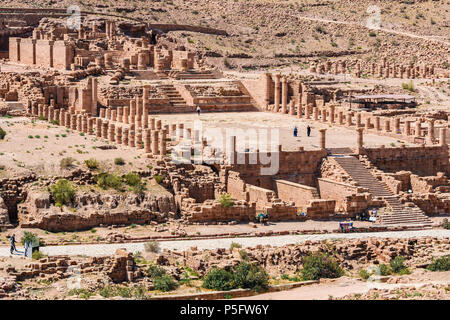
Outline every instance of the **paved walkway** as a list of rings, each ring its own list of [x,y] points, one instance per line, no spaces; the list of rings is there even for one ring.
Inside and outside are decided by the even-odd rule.
[[[440,229],[432,229],[428,230],[408,231],[375,232],[367,233],[352,233],[344,234],[340,233],[332,234],[304,235],[292,235],[263,237],[241,238],[210,239],[200,240],[189,240],[161,241],[160,244],[161,249],[166,249],[184,251],[195,245],[200,250],[204,249],[229,248],[232,242],[238,243],[245,247],[254,247],[257,245],[263,245],[282,246],[287,244],[300,243],[308,240],[343,239],[355,239],[375,237],[382,238],[414,238],[426,236],[441,237],[450,237],[450,230]],[[139,251],[144,252],[144,243],[117,243],[112,244],[70,245],[41,247],[41,252],[48,255],[74,255],[97,256],[112,255],[117,248],[124,248],[131,252]],[[9,247],[0,247],[0,256],[9,256]],[[20,246],[18,249],[23,250]]]

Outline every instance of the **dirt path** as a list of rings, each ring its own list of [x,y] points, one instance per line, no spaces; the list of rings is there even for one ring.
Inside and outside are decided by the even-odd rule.
[[[371,237],[378,238],[413,238],[429,236],[438,237],[450,237],[450,230],[440,229],[431,229],[427,230],[403,231],[363,233],[337,233],[309,235],[294,235],[261,237],[237,238],[210,239],[204,240],[188,240],[166,241],[160,242],[161,250],[165,249],[182,251],[186,250],[195,245],[199,250],[221,248],[229,248],[232,242],[238,243],[245,247],[255,247],[258,245],[271,245],[275,247],[290,244],[300,243],[308,240],[317,241],[328,239],[366,239]],[[105,256],[114,254],[117,248],[124,248],[130,252],[145,252],[144,243],[115,243],[113,244],[83,245],[76,245],[54,246],[42,247],[40,251],[47,255],[66,255]],[[10,256],[9,247],[0,247],[0,256]]]

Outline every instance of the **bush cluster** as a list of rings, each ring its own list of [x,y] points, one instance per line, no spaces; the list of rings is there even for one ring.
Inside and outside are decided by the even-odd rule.
[[[234,204],[234,202],[231,195],[227,193],[223,193],[219,198],[219,203],[220,203],[222,207],[226,208],[227,207],[232,207]]]
[[[99,167],[99,163],[96,159],[92,158],[91,159],[85,160],[85,164],[88,169],[93,170],[98,169]]]
[[[6,135],[6,133],[0,126],[0,140],[3,140]]]
[[[166,274],[166,271],[162,268],[158,266],[152,265],[151,264],[147,270],[147,275],[152,279],[153,283],[155,289],[161,291],[166,292],[174,290],[178,287],[178,283],[176,282],[172,276]]]
[[[122,181],[121,177],[118,176],[113,174],[107,173],[101,173],[96,176],[96,180],[97,184],[100,188],[105,190],[110,189],[121,190],[122,188]]]
[[[269,277],[266,271],[261,267],[254,263],[242,262],[234,268],[231,272],[224,269],[214,268],[209,271],[204,278],[202,286],[205,288],[214,290],[225,291],[240,288],[251,289],[257,291],[261,291],[267,288],[269,283]]]
[[[302,279],[306,281],[307,280],[317,280],[323,278],[338,278],[344,275],[344,271],[343,270],[335,259],[325,254],[321,253],[313,253],[309,255],[304,257],[302,261],[303,267],[301,270]]]
[[[76,189],[71,182],[65,179],[59,179],[56,184],[55,184],[50,188],[50,192],[55,201],[55,204],[58,206],[68,205],[72,204],[74,197],[75,197]]]
[[[427,269],[431,271],[450,271],[450,255],[446,255],[438,258],[434,258],[432,263],[429,265],[428,265]]]

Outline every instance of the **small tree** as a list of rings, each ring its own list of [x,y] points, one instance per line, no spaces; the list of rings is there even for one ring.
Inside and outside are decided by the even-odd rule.
[[[341,277],[344,273],[343,269],[339,265],[335,259],[329,256],[322,253],[313,253],[303,258],[303,268],[301,272],[303,280],[317,280],[323,278],[336,278]]]
[[[269,281],[269,277],[266,271],[261,267],[256,264],[249,263],[243,262],[238,265],[234,270],[233,274],[234,276],[234,285],[235,287],[252,289],[256,291],[261,291],[267,288]]]
[[[25,243],[31,244],[34,247],[39,246],[40,242],[40,240],[38,236],[32,232],[24,231],[24,234],[22,238],[21,237],[21,242],[24,246]]]
[[[73,201],[76,191],[75,187],[72,184],[72,183],[65,179],[59,179],[55,185],[51,186],[50,190],[51,194],[53,197],[57,206],[68,205],[70,205]]]
[[[409,273],[409,272],[408,268],[404,265],[405,258],[401,256],[396,256],[395,258],[390,261],[390,266],[393,272],[396,273],[404,273],[402,274]]]
[[[229,272],[223,269],[213,268],[207,274],[204,279],[202,286],[207,289],[217,290],[221,291],[225,291],[230,290],[234,288],[233,279],[233,275]]]
[[[0,140],[3,140],[6,135],[6,133],[0,126]]]
[[[125,162],[123,158],[116,158],[114,159],[114,163],[115,165],[119,165],[121,166],[125,164]]]
[[[156,277],[153,281],[154,287],[157,291],[158,290],[165,292],[175,290],[178,286],[178,285],[172,277],[166,274],[160,277]]]
[[[232,207],[234,204],[234,202],[231,195],[227,193],[222,193],[220,197],[219,196],[219,201],[222,207]]]
[[[144,244],[144,248],[146,252],[151,252],[156,253],[160,252],[160,246],[158,242],[156,241],[149,241]]]
[[[120,190],[122,185],[122,178],[113,174],[105,173],[100,173],[100,174],[96,176],[96,181],[98,186],[102,189],[106,190],[111,188],[116,190]]]
[[[429,265],[428,265],[427,269],[431,271],[450,271],[450,255],[447,255],[442,257],[436,258],[434,258],[432,263]]]
[[[99,165],[99,163],[96,159],[92,158],[91,159],[85,160],[85,164],[88,169],[93,170],[98,169]]]

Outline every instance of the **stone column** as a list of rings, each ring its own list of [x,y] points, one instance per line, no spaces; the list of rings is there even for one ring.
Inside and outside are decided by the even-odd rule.
[[[361,127],[361,113],[357,112],[359,113],[356,113],[356,126],[357,128]]]
[[[112,109],[108,108],[106,110],[106,118],[107,120],[111,120],[111,110]]]
[[[104,121],[103,123],[102,121],[102,138],[106,140],[108,137],[108,123],[109,125],[108,121]]]
[[[375,116],[375,129],[378,131],[382,130],[381,129],[380,121],[380,117],[379,116]]]
[[[135,143],[137,148],[140,149],[144,148],[143,147],[143,141],[142,130],[140,129],[138,129],[136,136],[136,143]]]
[[[59,123],[61,126],[65,126],[66,113],[64,109],[62,109],[60,110],[59,119]]]
[[[390,126],[390,119],[386,117],[384,121],[386,122],[384,122],[385,124],[385,132],[389,132],[391,131]]]
[[[371,120],[370,116],[367,116],[365,119],[365,126],[366,130],[369,130],[371,127]]]
[[[282,114],[286,114],[287,106],[288,92],[287,81],[286,77],[283,77],[282,80],[282,107],[281,112]]]
[[[161,136],[160,140],[159,153],[161,156],[165,156],[167,152],[166,131],[164,130],[162,131],[161,132]],[[197,129],[196,131],[198,131]]]
[[[427,139],[429,144],[432,145],[434,141],[435,137],[434,132],[434,121],[435,120],[431,119],[429,120],[428,121],[428,134]]]
[[[176,137],[177,130],[177,126],[176,124],[172,124],[170,125],[170,129],[169,133],[171,137]]]
[[[347,113],[346,118],[346,126],[352,126],[352,115],[351,113]]]
[[[275,80],[274,99],[274,112],[278,112],[279,111],[280,97],[280,80],[281,76],[280,74],[276,74],[275,76]]]
[[[154,130],[151,132],[152,136],[152,142],[151,140],[152,146],[152,150],[151,150],[153,155],[157,155],[158,153],[158,145],[159,135],[159,131],[155,130]]]
[[[394,118],[394,132],[395,134],[399,134],[400,128],[400,118],[396,117],[398,118]]]
[[[415,136],[417,137],[421,137],[421,119],[417,119],[416,121],[415,130]]]
[[[93,135],[94,119],[95,118],[89,118],[88,121],[88,133],[89,135]]]
[[[71,128],[72,130],[76,130],[77,128],[77,115],[75,114],[71,114]]]
[[[108,138],[110,142],[114,142],[115,140],[115,125],[111,123],[109,124],[108,133]]]
[[[329,108],[330,112],[329,110],[330,114],[330,118],[329,120],[331,124],[334,124],[335,122],[335,106],[333,105],[332,104]]]
[[[131,130],[129,132],[129,137],[128,142],[129,146],[134,148],[135,146],[135,131]]]
[[[150,130],[155,130],[155,118],[150,118]]]
[[[314,108],[313,109],[313,119],[316,121],[318,121],[318,108],[316,107]]]
[[[326,148],[325,149],[326,141],[326,129],[319,129],[320,135],[320,148],[321,150],[325,150]]]
[[[343,125],[344,120],[343,117],[344,119],[343,115],[343,111],[339,111],[338,116],[338,123],[339,125]]]
[[[306,107],[306,119],[310,119],[311,117],[311,110],[312,106],[311,104],[307,104]]]
[[[136,100],[133,100],[133,98],[130,102],[130,108],[129,123],[133,123],[135,122],[136,110]]]
[[[299,100],[297,107],[297,118],[302,118],[303,116],[303,112],[302,108],[303,109],[300,101]]]
[[[115,122],[117,121],[117,110],[111,110],[111,120]]]
[[[151,144],[150,146],[151,140],[151,131],[147,129],[145,129],[144,132],[144,148],[145,153],[150,153],[151,151]]]
[[[102,134],[102,120],[100,118],[96,118],[96,136],[97,138],[101,138]]]
[[[88,132],[88,121],[87,116],[82,116],[82,132],[87,134]]]
[[[155,126],[156,128],[154,129],[158,130],[161,130],[162,128],[162,122],[159,118],[158,120],[156,120]]]
[[[72,118],[70,113],[69,112],[65,112],[65,124],[66,128],[70,129],[71,127],[71,118]]]
[[[118,126],[116,127],[116,131],[115,135],[116,141],[115,141],[118,145],[122,144],[122,127]]]
[[[295,102],[293,99],[290,101],[289,114],[289,115],[294,116],[295,114]]]
[[[117,110],[117,120],[119,123],[123,123],[123,107],[118,107]]]
[[[123,121],[125,124],[129,124],[129,107],[124,107],[123,110]]]
[[[122,143],[124,146],[128,146],[129,138],[129,129],[127,128],[123,128],[122,131]]]
[[[364,129],[362,128],[357,128],[357,151],[358,155],[362,151],[364,142],[363,141],[363,133]]]
[[[405,130],[404,130],[406,135],[409,136],[411,134],[410,127],[410,122],[409,120],[405,120]]]
[[[327,112],[326,108],[323,108],[322,111],[322,122],[326,122],[327,120]]]
[[[447,147],[446,136],[446,129],[445,127],[441,127],[440,130],[440,136],[439,143],[440,141],[440,146],[445,147]]]

